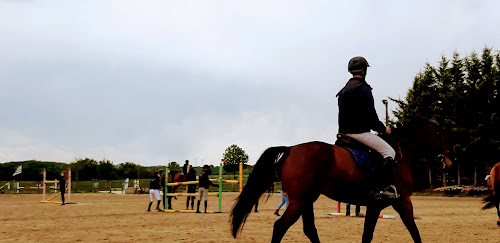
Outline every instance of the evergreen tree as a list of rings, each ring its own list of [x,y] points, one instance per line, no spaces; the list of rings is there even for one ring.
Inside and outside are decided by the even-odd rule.
[[[475,176],[474,184],[477,184],[477,179],[483,176],[485,165],[500,161],[500,105],[499,96],[500,64],[500,55],[497,51],[494,55],[491,48],[485,47],[481,56],[474,52],[464,58],[460,58],[459,53],[453,52],[453,58],[449,61],[444,55],[436,68],[427,63],[422,71],[415,76],[413,85],[404,100],[391,99],[399,106],[394,112],[397,126],[416,118],[428,118],[435,117],[440,124],[445,128],[450,154],[457,164],[458,178],[463,171],[466,177]]]

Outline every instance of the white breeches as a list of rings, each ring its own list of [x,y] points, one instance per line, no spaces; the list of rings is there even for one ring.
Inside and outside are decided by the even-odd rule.
[[[365,132],[367,133],[355,134],[346,134],[346,135],[371,148],[375,150],[383,156],[383,158],[391,157],[391,158],[395,159],[395,151],[388,143],[378,136],[369,132]]]
[[[160,193],[158,189],[151,189],[149,190],[150,196],[150,201],[153,202],[153,196],[155,196],[157,200],[158,200],[162,199],[160,197]]]

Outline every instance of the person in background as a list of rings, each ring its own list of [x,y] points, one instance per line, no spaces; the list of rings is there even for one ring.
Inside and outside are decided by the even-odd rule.
[[[184,175],[187,175],[188,174],[189,160],[186,160],[184,165],[183,166],[183,171],[182,171]]]
[[[491,176],[491,172],[492,168],[491,166],[487,166],[486,169],[486,173],[485,180],[486,186],[490,186],[488,184],[488,181]]]
[[[196,173],[195,169],[191,167],[188,172],[186,177],[186,181],[196,181]],[[190,209],[189,208],[189,202],[191,199],[191,210],[194,210],[194,204],[195,196],[187,196],[186,206],[186,210]],[[187,193],[195,193],[196,191],[196,184],[191,184],[187,186]]]
[[[60,190],[62,203],[61,206],[65,205],[65,197],[64,197],[68,182],[68,176],[66,175],[66,171],[62,171],[61,173],[60,180]]]
[[[153,203],[153,197],[156,197],[157,201],[157,205],[156,210],[159,212],[163,212],[165,211],[159,208],[159,207],[161,200],[160,194],[159,191],[161,189],[160,182],[160,177],[161,179],[159,172],[154,172],[150,182],[150,187],[149,191],[150,195],[150,201],[149,206],[147,212],[151,212],[151,210],[150,210]]]
[[[210,185],[217,187],[219,186],[214,184],[209,180],[209,176],[211,173],[210,166],[208,165],[203,165],[203,170],[199,178],[199,188],[198,190],[199,194],[197,204],[197,209],[196,213],[201,213],[199,209],[201,200],[203,199],[204,201],[204,213],[207,213],[207,209],[208,191]]]
[[[279,211],[280,210],[282,206],[286,204],[287,209],[288,207],[288,203],[289,205],[287,193],[282,189],[281,192],[281,202],[278,206],[275,212],[274,213],[275,215],[280,216]]]

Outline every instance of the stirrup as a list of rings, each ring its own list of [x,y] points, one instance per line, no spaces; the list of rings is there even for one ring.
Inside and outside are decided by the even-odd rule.
[[[391,185],[379,190],[378,189],[373,192],[373,199],[376,200],[392,199],[396,199],[400,196],[397,191],[396,187],[393,185]]]

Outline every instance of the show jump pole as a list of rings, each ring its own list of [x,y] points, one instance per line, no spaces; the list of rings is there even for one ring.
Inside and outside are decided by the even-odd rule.
[[[165,169],[165,189],[164,198],[164,202],[167,202],[168,186],[168,182],[169,184],[168,180],[169,174],[169,169],[168,165]],[[164,205],[166,205],[165,203]]]
[[[71,168],[68,168],[68,201],[71,201]]]
[[[222,203],[222,176],[223,168],[222,170],[223,163],[226,161],[223,159],[221,159],[221,162],[219,168],[219,199],[219,203],[218,212],[221,213],[222,211],[221,205]]]
[[[239,189],[240,195],[243,189],[243,163],[239,163]]]
[[[46,181],[46,169],[44,169],[43,172],[43,182],[42,187],[43,185],[42,190],[43,196],[42,198],[44,202],[46,198],[46,187],[45,189]]]

